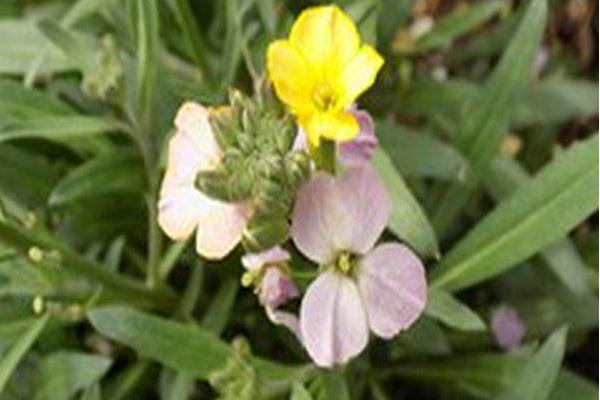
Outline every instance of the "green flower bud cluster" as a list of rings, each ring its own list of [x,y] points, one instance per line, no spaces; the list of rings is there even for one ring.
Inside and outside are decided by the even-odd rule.
[[[289,219],[295,195],[299,187],[310,174],[310,160],[305,151],[292,149],[297,132],[293,121],[280,108],[265,101],[252,99],[238,92],[232,92],[230,96],[230,107],[215,111],[211,117],[211,123],[216,139],[224,154],[222,161],[217,169],[199,173],[196,184],[199,189],[211,197],[229,202],[250,201],[254,210],[253,217],[249,222],[243,238],[243,243],[247,250],[254,252],[266,249],[288,240]]]
[[[218,391],[220,400],[254,400],[258,394],[258,375],[254,367],[251,362],[251,351],[248,343],[243,337],[237,337],[232,343],[232,352],[225,367],[221,370],[212,374],[209,378],[210,384]]]

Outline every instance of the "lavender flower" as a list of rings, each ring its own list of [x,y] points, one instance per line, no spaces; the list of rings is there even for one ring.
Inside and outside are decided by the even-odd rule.
[[[322,172],[302,187],[298,194],[293,215],[291,232],[294,243],[303,254],[320,265],[323,271],[309,286],[302,301],[300,311],[300,336],[309,354],[318,366],[329,367],[336,364],[344,363],[361,352],[367,344],[370,330],[382,338],[391,338],[414,323],[425,308],[427,287],[423,265],[417,256],[407,247],[398,243],[387,243],[374,247],[377,240],[385,228],[391,213],[391,207],[386,193],[375,171],[367,164],[362,166],[349,168],[343,176],[335,178]]]

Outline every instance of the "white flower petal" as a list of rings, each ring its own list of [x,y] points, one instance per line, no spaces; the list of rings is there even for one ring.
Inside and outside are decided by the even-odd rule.
[[[426,307],[427,287],[424,268],[419,258],[406,246],[396,243],[387,243],[377,247],[364,257],[360,265],[358,280],[360,290],[367,312],[370,328],[374,333],[383,338],[391,338],[414,323]]]
[[[208,109],[194,102],[186,102],[179,109],[175,119],[175,125],[177,129],[177,135],[182,135],[188,139],[186,146],[189,153],[193,153],[193,158],[198,162],[196,173],[200,170],[211,170],[218,164],[222,156],[222,152],[216,140],[209,121],[209,113]],[[172,162],[178,162],[180,158],[175,158]],[[186,148],[182,148],[182,153]]]
[[[391,207],[387,194],[375,170],[368,164],[348,168],[342,176],[336,178],[324,173],[319,173],[299,190],[293,211],[291,234],[295,244],[306,256],[317,263],[324,264],[330,263],[339,251],[353,251],[359,254],[366,254],[373,246],[385,228],[391,213]]]
[[[189,237],[198,224],[201,217],[200,206],[203,196],[201,193],[192,187],[176,185],[170,182],[171,178],[165,177],[161,191],[161,197],[158,203],[158,224],[168,237],[174,240],[184,240]]]
[[[336,197],[335,201],[338,206],[336,210],[337,214],[330,216],[336,220],[334,238],[337,248],[343,250],[351,250],[359,254],[366,254],[374,245],[388,223],[391,213],[391,207],[387,193],[376,172],[369,163],[364,165],[348,168],[345,172],[336,182]]]
[[[196,249],[199,254],[208,259],[221,259],[234,249],[241,239],[244,230],[252,214],[252,208],[249,202],[229,203],[218,201],[201,194],[202,200],[200,214],[200,221],[196,236]]]
[[[302,186],[296,197],[292,218],[291,235],[295,244],[303,254],[316,263],[325,264],[333,260],[337,250],[333,241],[336,223],[333,208],[336,204],[331,200],[335,197],[334,178],[324,173],[319,173],[308,182]]]
[[[333,272],[325,272],[320,275],[309,287],[301,303],[300,316],[301,335],[306,349],[316,364],[322,367],[329,367],[347,362],[351,358],[359,354],[366,347],[368,340],[368,334],[367,319],[358,288],[355,282],[347,276]]]

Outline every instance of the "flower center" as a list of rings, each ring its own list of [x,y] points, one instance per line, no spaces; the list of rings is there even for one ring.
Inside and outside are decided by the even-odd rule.
[[[358,263],[358,257],[354,254],[347,251],[342,251],[337,257],[333,263],[333,268],[338,272],[342,273],[342,274],[351,276],[356,272],[356,268]]]
[[[324,82],[318,85],[317,85],[313,93],[313,100],[316,106],[319,110],[324,112],[329,111],[337,107],[338,98],[337,94],[332,85],[328,82]]]

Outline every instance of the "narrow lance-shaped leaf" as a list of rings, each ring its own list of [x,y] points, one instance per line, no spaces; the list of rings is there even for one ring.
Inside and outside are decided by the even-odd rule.
[[[480,317],[466,305],[460,302],[453,296],[445,290],[436,289],[429,291],[428,296],[427,307],[425,313],[431,317],[436,319],[442,322],[446,325],[459,330],[468,331],[481,331],[486,329],[486,325]]]
[[[576,248],[570,239],[565,237],[543,249],[541,254],[545,262],[556,276],[573,292],[578,295],[589,293],[591,288],[587,281],[587,268]],[[527,185],[530,181],[530,177],[517,161],[511,158],[498,156],[494,161],[488,173],[483,180],[484,188],[498,201],[508,197],[519,188]]]
[[[381,148],[384,148],[387,154],[401,175],[405,177],[411,176],[436,178],[446,180],[459,180],[465,176],[468,166],[467,162],[458,151],[449,144],[442,141],[427,132],[413,131],[399,125],[383,121],[377,121],[377,133]]]
[[[29,350],[45,327],[49,317],[46,315],[32,323],[28,330],[17,340],[0,361],[0,393],[1,393],[13,372],[22,358]]]
[[[68,400],[79,391],[88,387],[99,380],[109,369],[112,361],[105,357],[92,354],[88,354],[69,351],[61,351],[47,356],[41,361],[39,379],[39,388],[36,395],[35,400]]]
[[[199,379],[208,379],[210,375],[225,368],[232,354],[231,348],[212,333],[202,327],[182,324],[147,314],[128,307],[114,306],[94,309],[88,313],[88,317],[93,326],[102,334],[137,351],[140,355],[159,362],[171,368],[186,372]],[[253,363],[264,382],[264,390],[276,393],[289,389],[292,381],[303,381],[311,372],[313,367],[301,366],[291,366],[275,363],[257,358],[253,358]]]
[[[513,267],[562,237],[589,215],[598,208],[598,135],[572,146],[548,165],[531,180],[529,185],[520,189],[512,196],[504,201],[489,214],[454,247],[433,272],[431,280],[433,287],[442,287],[452,291],[469,287],[495,276]]]
[[[49,197],[49,203],[55,206],[65,204],[88,197],[108,193],[122,192],[133,193],[139,193],[144,186],[143,164],[139,156],[133,152],[126,149],[103,154],[74,169],[62,180],[56,186]]]
[[[407,242],[421,255],[437,257],[439,254],[439,250],[436,235],[424,212],[410,191],[402,178],[395,169],[390,159],[383,151],[379,149],[375,153],[372,161],[380,176],[388,192],[392,205],[392,216],[388,225],[391,230],[399,237]]]
[[[563,327],[553,333],[527,363],[514,383],[505,389],[499,396],[495,397],[496,400],[510,400],[514,399],[525,400],[546,400],[549,396],[551,392],[559,373],[564,353],[567,333],[567,328]]]
[[[530,79],[532,63],[543,34],[547,16],[547,7],[546,0],[531,0],[517,30],[500,61],[482,89],[470,101],[467,107],[467,111],[461,121],[455,140],[456,146],[466,157],[474,174],[479,175],[484,173],[497,150],[507,128],[511,117],[519,100],[527,87]],[[441,198],[432,220],[438,233],[444,233],[463,208],[469,197],[473,188],[473,182],[469,181],[468,185],[452,184]]]
[[[423,52],[449,45],[456,38],[476,28],[499,11],[506,3],[504,0],[492,0],[473,4],[462,8],[462,9],[436,22],[431,31],[416,40],[413,52]]]

